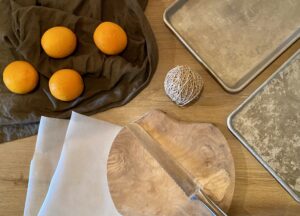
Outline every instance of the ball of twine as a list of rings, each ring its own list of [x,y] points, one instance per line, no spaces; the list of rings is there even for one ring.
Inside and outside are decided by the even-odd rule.
[[[199,96],[202,90],[203,86],[203,80],[199,73],[192,71],[190,67],[186,66],[177,66],[169,71],[166,76],[164,83],[164,85],[165,91],[169,98],[178,105],[180,106],[184,106],[191,102]]]

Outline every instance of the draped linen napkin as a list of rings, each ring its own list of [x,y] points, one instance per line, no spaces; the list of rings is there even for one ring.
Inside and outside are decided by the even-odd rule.
[[[0,79],[0,143],[32,135],[37,132],[40,116],[46,116],[60,118],[69,118],[72,111],[88,115],[122,105],[128,102],[148,84],[156,68],[158,60],[158,52],[154,36],[143,11],[148,0],[0,0],[0,77],[6,65],[15,60],[25,60],[31,63],[37,70],[39,74],[39,85],[32,93],[24,95],[17,95],[9,92]],[[48,80],[55,71],[64,68],[76,69],[83,77],[85,86],[83,94],[75,100],[67,103],[56,100],[50,93],[48,85]],[[41,36],[47,29],[58,25],[67,27],[74,31],[78,40],[77,48],[72,55],[62,59],[55,59],[48,57],[42,49],[40,43]],[[114,21],[124,28],[128,36],[128,46],[119,56],[108,56],[99,51],[93,41],[93,33],[95,29],[103,21]]]
[[[31,164],[28,189],[24,213],[25,216],[40,215],[40,216],[49,215],[62,216],[75,215],[98,215],[109,216],[120,215],[115,207],[108,188],[107,171],[107,162],[111,146],[114,139],[120,130],[119,126],[87,117],[73,112],[70,121],[53,119],[49,118],[42,118],[38,136],[36,150]]]

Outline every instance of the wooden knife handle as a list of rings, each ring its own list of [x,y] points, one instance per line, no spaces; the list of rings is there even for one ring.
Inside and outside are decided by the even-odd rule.
[[[200,189],[197,189],[192,197],[192,198],[196,198],[202,202],[211,212],[212,213],[216,216],[227,216],[227,214],[219,207],[199,188]]]

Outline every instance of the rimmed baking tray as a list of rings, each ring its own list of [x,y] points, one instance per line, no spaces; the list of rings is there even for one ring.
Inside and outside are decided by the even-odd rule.
[[[296,0],[275,0],[271,1],[265,0],[228,0],[224,1],[216,0],[178,0],[167,8],[164,14],[164,21],[166,24],[187,48],[211,73],[226,90],[232,93],[240,91],[248,84],[285,50],[300,37],[300,1]]]
[[[296,201],[300,202],[300,49],[265,82],[236,109],[230,115],[227,120],[227,124],[230,130],[250,152],[273,176],[286,190]]]

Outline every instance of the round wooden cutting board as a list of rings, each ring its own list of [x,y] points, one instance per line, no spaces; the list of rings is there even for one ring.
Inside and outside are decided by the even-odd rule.
[[[108,164],[108,179],[110,191],[114,202],[117,208],[122,215],[135,216],[157,216],[190,215],[211,215],[201,202],[190,200],[176,183],[151,155],[147,151],[143,146],[127,128],[124,128],[118,135],[113,143],[109,157]],[[235,181],[235,172],[233,159],[229,148],[227,142],[221,132],[214,125],[207,123],[191,123],[179,121],[171,118],[161,111],[155,110],[150,112],[137,121],[152,137],[160,143],[163,149],[167,151],[184,167],[191,173],[209,196],[225,211],[229,209],[233,196]]]

